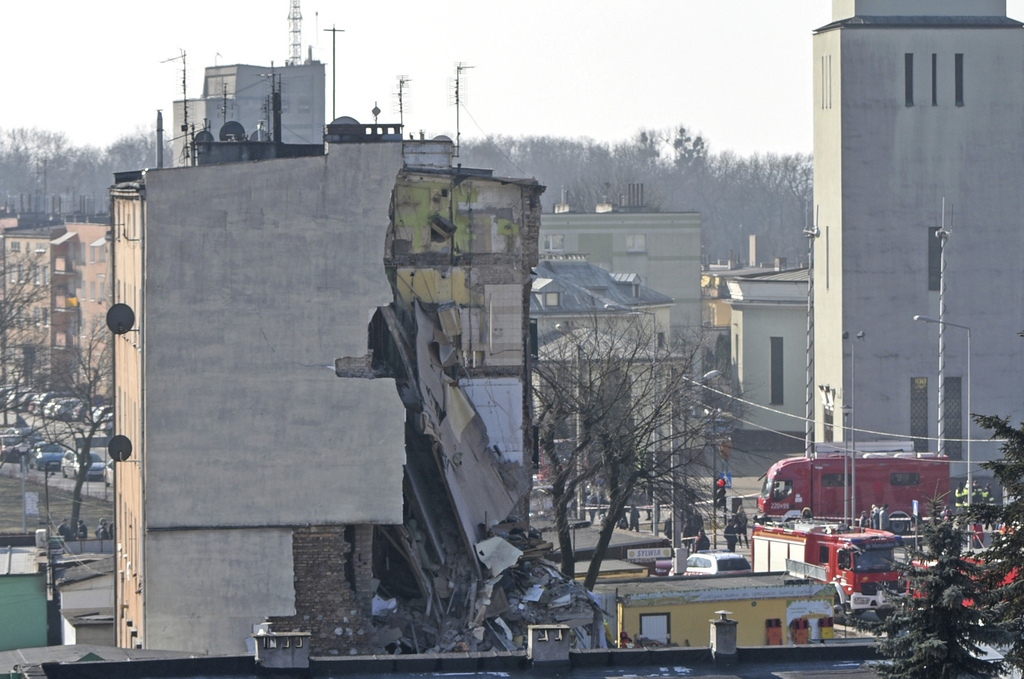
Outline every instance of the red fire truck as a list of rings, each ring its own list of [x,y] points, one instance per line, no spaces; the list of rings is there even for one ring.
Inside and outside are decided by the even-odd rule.
[[[902,538],[890,532],[870,529],[854,528],[839,523],[811,522],[797,522],[786,525],[755,525],[752,541],[753,569],[754,573],[785,571],[798,576],[834,585],[837,592],[837,602],[845,612],[857,614],[865,611],[892,608],[887,591],[897,591],[899,575],[894,566],[894,549],[902,545]]]
[[[805,508],[810,508],[813,518],[844,519],[845,498],[850,498],[855,503],[849,517],[855,519],[874,505],[888,504],[892,531],[900,534],[910,527],[916,499],[920,513],[925,513],[932,498],[945,496],[949,504],[950,479],[949,460],[944,456],[899,452],[895,453],[864,453],[854,457],[839,453],[818,454],[815,458],[791,458],[776,463],[767,472],[758,502],[759,513],[769,518],[780,519],[799,517]]]

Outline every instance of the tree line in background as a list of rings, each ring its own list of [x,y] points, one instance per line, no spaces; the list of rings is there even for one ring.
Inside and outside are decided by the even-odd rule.
[[[551,212],[564,198],[574,212],[593,212],[599,203],[619,203],[631,184],[644,184],[644,205],[653,212],[699,211],[702,215],[702,250],[706,261],[748,260],[749,236],[756,235],[759,264],[784,256],[791,267],[806,261],[807,245],[802,233],[810,217],[813,200],[813,165],[811,154],[755,154],[745,158],[729,151],[713,153],[707,140],[681,126],[663,130],[642,130],[624,142],[605,144],[587,138],[527,137],[494,137],[483,140],[467,140],[461,144],[459,161],[468,166],[492,168],[498,176],[532,176],[549,188],[542,199],[544,212]]]
[[[564,198],[574,212],[593,212],[599,203],[619,203],[631,184],[643,184],[645,207],[656,212],[697,211],[703,215],[703,253],[707,261],[747,260],[750,234],[758,237],[759,264],[783,256],[792,266],[806,260],[806,243],[802,233],[811,212],[813,167],[810,154],[756,154],[745,157],[729,151],[714,153],[706,140],[681,126],[660,130],[641,130],[623,142],[604,143],[585,138],[535,137],[496,137],[463,141],[457,161],[468,166],[490,168],[499,176],[533,176],[549,188],[542,200],[545,213]],[[20,128],[0,131],[0,207],[16,195],[92,196],[96,212],[104,212],[113,173],[156,166],[156,134],[141,127],[104,148],[74,145],[62,132]],[[164,149],[168,165],[172,156],[169,146]]]
[[[18,196],[45,196],[92,197],[95,213],[107,213],[108,190],[113,182],[113,173],[156,166],[156,134],[140,128],[123,136],[105,148],[75,145],[62,133],[29,128],[0,129],[0,209],[6,205],[17,211]],[[165,149],[165,163],[172,158],[169,145]]]

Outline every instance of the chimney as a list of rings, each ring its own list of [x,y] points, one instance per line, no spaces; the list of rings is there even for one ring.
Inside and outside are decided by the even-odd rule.
[[[540,665],[546,668],[552,668],[558,666],[569,667],[569,657],[570,629],[568,625],[548,624],[544,625],[528,625],[528,638],[527,657],[535,666]]]
[[[737,629],[738,621],[726,618],[732,612],[720,610],[715,612],[721,619],[710,619],[710,642],[713,660],[715,665],[734,665],[737,661]]]
[[[163,168],[163,148],[164,144],[163,139],[163,126],[162,111],[158,109],[157,116],[157,132],[156,143],[157,147],[156,152],[156,165],[158,169]]]
[[[255,642],[255,655],[256,663],[262,667],[282,669],[304,669],[309,667],[309,645],[311,634],[307,632],[272,632],[269,623],[264,623],[256,633],[251,636]]]
[[[755,234],[751,234],[749,237],[748,262],[750,267],[756,267],[758,264],[756,248],[756,240],[757,238]]]
[[[774,267],[776,272],[786,271],[787,267],[787,259],[784,257],[776,257],[774,261],[775,265]]]

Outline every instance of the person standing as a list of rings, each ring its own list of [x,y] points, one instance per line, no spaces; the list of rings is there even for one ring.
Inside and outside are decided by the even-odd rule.
[[[738,532],[738,542],[742,542],[745,547],[749,547],[748,528],[748,518],[742,505],[740,506],[735,514]]]
[[[640,513],[638,509],[635,504],[631,506],[629,514],[629,530],[637,532],[641,531],[640,530],[639,521],[640,517]]]
[[[64,541],[68,541],[72,539],[72,532],[67,520],[65,517],[62,521],[57,530],[57,531],[60,536]]]
[[[738,531],[735,518],[731,518],[724,530],[724,534],[727,544],[728,551],[735,552],[735,550],[738,538]]]
[[[87,540],[89,537],[89,530],[87,525],[83,519],[79,519],[76,526],[77,530],[76,533],[75,538],[79,540]]]
[[[889,506],[886,502],[879,511],[878,520],[878,527],[880,530],[889,531],[890,529]]]
[[[710,541],[705,532],[703,528],[701,528],[696,539],[696,543],[695,545],[696,551],[702,551],[710,549]]]

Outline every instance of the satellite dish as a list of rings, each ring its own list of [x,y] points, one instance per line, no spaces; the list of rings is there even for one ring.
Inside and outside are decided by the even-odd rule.
[[[221,127],[219,134],[220,141],[238,141],[247,139],[243,126],[236,121],[229,121]]]
[[[127,305],[122,303],[118,303],[111,306],[106,315],[106,323],[109,329],[116,335],[122,335],[132,330],[135,322],[135,315],[132,309]]]
[[[201,143],[203,144],[215,142],[215,139],[211,132],[204,130],[195,135],[194,141],[198,144]]]
[[[110,440],[108,444],[108,452],[110,457],[116,462],[122,462],[128,459],[132,452],[133,447],[129,438],[123,435],[115,435]]]

